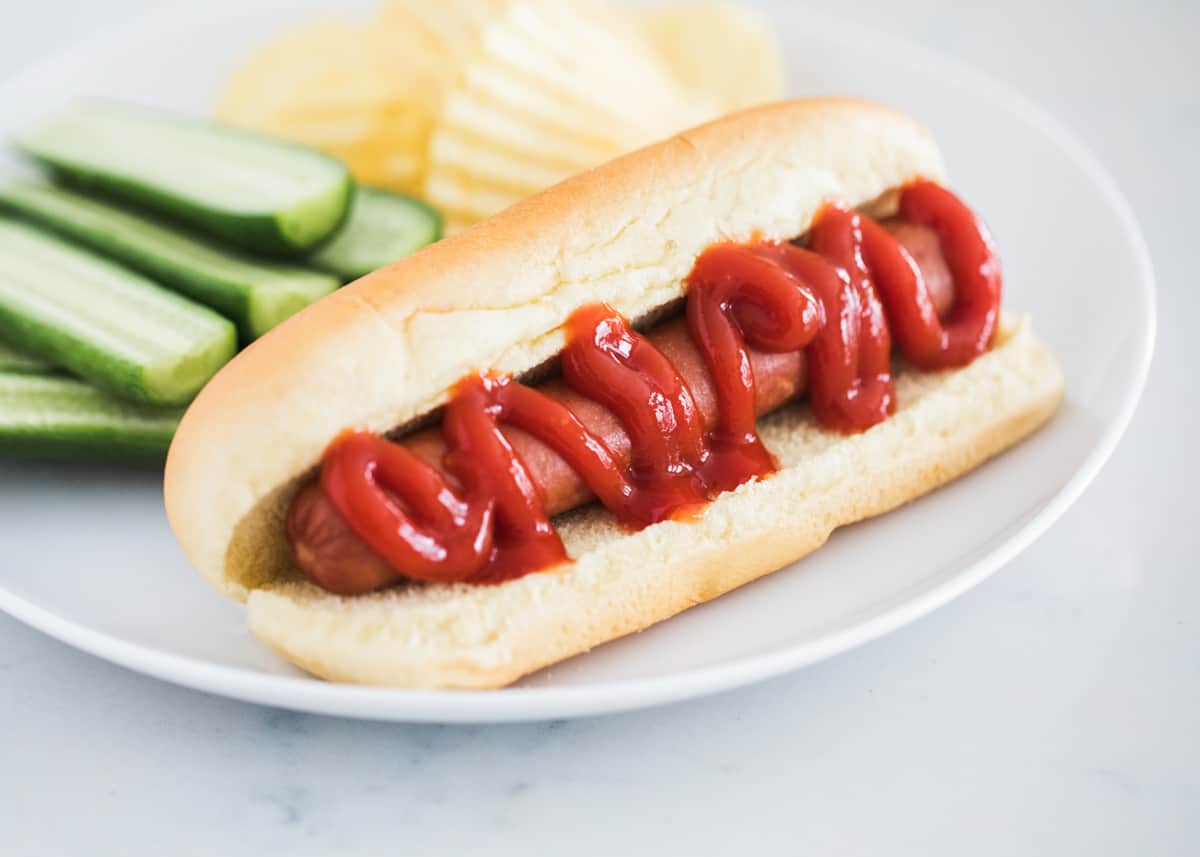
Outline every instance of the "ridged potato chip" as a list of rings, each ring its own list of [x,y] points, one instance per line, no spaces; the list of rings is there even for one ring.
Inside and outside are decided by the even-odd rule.
[[[368,24],[338,20],[321,20],[284,33],[258,51],[232,74],[215,111],[218,120],[306,143],[329,152],[350,164],[359,180],[411,191],[419,190],[425,168],[425,148],[441,99],[432,93],[443,67],[431,60],[421,61],[419,52],[406,52],[393,42],[387,42]]]
[[[716,114],[717,104],[683,88],[641,35],[626,28],[624,18],[585,3],[511,2],[479,32],[477,53],[466,65],[457,86],[447,96],[431,139],[425,193],[429,200],[459,221],[482,217],[560,179]]]
[[[782,96],[784,87],[784,67],[778,42],[767,21],[751,10],[730,3],[709,2],[705,3],[682,3],[639,11],[642,24],[651,41],[676,77],[686,87],[719,99],[724,113],[775,100]]]
[[[778,50],[761,20],[735,7],[715,3],[638,12],[594,0],[383,0],[369,19],[361,21],[327,19],[300,26],[268,42],[231,75],[216,112],[218,119],[313,145],[344,159],[361,182],[423,194],[446,214],[447,232],[466,225],[567,176],[746,102],[774,97],[779,87]]]

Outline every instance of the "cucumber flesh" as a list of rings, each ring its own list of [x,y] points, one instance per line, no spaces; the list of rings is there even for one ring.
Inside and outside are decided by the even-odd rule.
[[[160,404],[178,404],[190,400],[213,374],[231,358],[236,348],[236,332],[232,323],[212,310],[184,298],[127,269],[18,222],[0,218],[0,337],[14,346],[63,367],[113,393],[129,399]]]
[[[144,205],[246,248],[269,254],[297,255],[332,234],[344,218],[354,191],[347,167],[325,154],[297,144],[135,106],[102,101],[83,101],[17,138],[20,148],[70,182]]]
[[[52,365],[40,359],[0,341],[0,373],[43,374],[48,374],[56,371]]]
[[[309,257],[310,264],[339,276],[348,281],[365,275],[442,238],[443,223],[440,213],[421,200],[380,189],[359,186],[346,221],[338,232]]]
[[[58,376],[43,376],[0,372],[0,457],[118,460],[163,460],[183,410],[122,401],[79,380]]]
[[[54,186],[30,181],[15,181],[0,185],[0,205],[23,217],[115,259],[192,298],[217,310],[236,322],[243,340],[255,339],[292,314],[339,287],[337,276],[287,263],[256,259],[160,224],[137,213]]]

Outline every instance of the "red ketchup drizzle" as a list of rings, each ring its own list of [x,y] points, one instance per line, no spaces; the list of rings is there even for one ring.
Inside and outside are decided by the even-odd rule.
[[[499,427],[518,426],[556,451],[623,525],[633,528],[693,514],[717,494],[777,469],[755,429],[755,384],[747,348],[778,352],[807,349],[809,396],[820,424],[845,433],[863,431],[887,418],[896,408],[889,361],[893,337],[906,358],[918,368],[932,370],[964,365],[987,349],[996,330],[1001,289],[1000,267],[986,229],[950,191],[923,179],[903,188],[898,209],[902,219],[934,228],[955,283],[955,301],[945,322],[938,319],[920,271],[909,254],[879,223],[839,205],[825,205],[809,233],[808,248],[772,242],[714,244],[700,255],[688,279],[688,329],[714,381],[718,406],[717,425],[706,433],[692,393],[666,356],[607,304],[585,306],[569,317],[561,367],[566,385],[612,410],[630,435],[632,458],[628,467],[562,403],[508,378],[486,375],[464,378],[447,407],[442,429],[447,449],[441,472],[401,446],[366,431],[346,431],[333,441],[322,459],[321,488],[352,529],[402,577],[428,581],[499,582],[566,562],[567,554],[545,511],[540,492]]]

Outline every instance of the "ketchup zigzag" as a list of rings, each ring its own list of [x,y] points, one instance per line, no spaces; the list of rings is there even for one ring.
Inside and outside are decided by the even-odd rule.
[[[952,192],[922,179],[901,190],[898,213],[904,220],[935,229],[954,280],[955,301],[946,320],[940,322],[917,264],[887,230],[866,216],[831,203],[818,214],[805,248],[787,243],[716,244],[701,253],[688,279],[687,327],[715,383],[719,412],[716,427],[706,432],[691,392],[670,361],[611,307],[601,304],[582,307],[568,319],[568,342],[562,354],[563,379],[570,388],[603,404],[620,419],[632,440],[632,459],[628,467],[561,402],[511,379],[487,374],[463,379],[448,405],[441,429],[447,445],[443,473],[398,444],[364,431],[345,431],[330,444],[322,463],[320,487],[353,530],[403,578],[440,582],[497,582],[554,566],[568,559],[532,478],[499,428],[508,423],[535,436],[566,460],[603,504],[623,525],[634,528],[693,513],[717,494],[777,469],[755,430],[755,381],[746,347],[775,352],[806,351],[812,409],[821,425],[842,432],[860,432],[887,418],[896,408],[890,361],[893,341],[916,369],[933,370],[964,366],[989,347],[998,321],[1001,286],[1000,266],[986,229]]]

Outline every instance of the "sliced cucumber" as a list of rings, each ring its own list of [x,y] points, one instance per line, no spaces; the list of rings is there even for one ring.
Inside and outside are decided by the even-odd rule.
[[[426,203],[411,197],[379,189],[359,186],[346,221],[338,232],[309,257],[309,263],[349,281],[365,275],[440,239],[442,235],[443,223],[440,214]]]
[[[0,341],[0,373],[47,374],[55,371],[52,365],[40,359]]]
[[[242,131],[128,105],[99,101],[83,101],[18,138],[20,148],[71,182],[143,204],[237,244],[264,253],[296,255],[332,234],[347,213],[354,186],[347,168],[337,160],[307,147]]]
[[[243,339],[254,339],[304,307],[338,287],[337,276],[286,263],[258,260],[159,224],[138,214],[57,187],[23,180],[0,185],[0,205],[147,274],[154,279],[222,312],[237,323]]]
[[[81,381],[65,377],[31,375],[0,372],[0,455],[13,457],[119,459],[160,459],[164,457],[182,413],[182,409],[130,403],[111,396]]]
[[[237,347],[234,324],[213,311],[172,292],[131,271],[21,223],[0,218],[0,336],[12,345],[63,367],[109,391],[129,399],[162,404],[186,403],[232,355]]]

